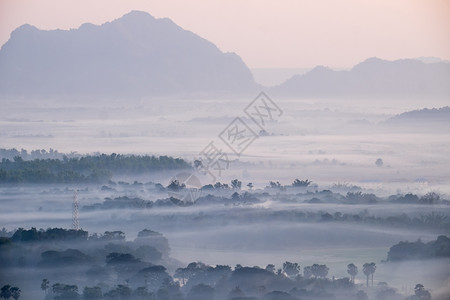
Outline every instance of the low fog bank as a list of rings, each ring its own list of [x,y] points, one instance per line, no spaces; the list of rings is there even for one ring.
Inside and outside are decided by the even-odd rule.
[[[75,185],[62,184],[44,185],[7,185],[1,187],[0,199],[5,208],[0,213],[0,227],[5,227],[2,236],[18,228],[48,228],[52,227],[69,228],[72,223],[72,206],[75,190],[79,204],[79,220],[81,228],[90,232],[120,231],[126,234],[126,241],[134,241],[140,229],[147,228],[162,233],[168,242],[167,255],[172,259],[167,266],[171,272],[196,260],[212,265],[237,265],[265,267],[268,263],[281,267],[285,261],[296,261],[303,267],[317,263],[327,264],[330,269],[329,275],[338,278],[346,277],[346,267],[349,263],[362,264],[372,261],[378,265],[374,284],[385,281],[406,295],[411,293],[413,285],[420,282],[433,291],[443,290],[447,284],[448,272],[445,267],[448,260],[439,262],[435,260],[402,262],[385,262],[390,247],[401,241],[432,241],[442,234],[450,234],[448,223],[450,212],[445,195],[433,194],[406,195],[402,194],[387,196],[374,194],[372,190],[348,184],[325,186],[328,190],[313,182],[298,188],[273,182],[262,188],[244,188],[246,182],[240,183],[241,189],[226,187],[225,182],[212,189],[203,190],[198,199],[182,206],[170,199],[169,180],[164,184],[152,182],[142,183],[138,181],[111,181],[105,184]],[[40,284],[35,280],[22,286],[34,290]],[[13,272],[18,283],[24,270],[20,268]],[[357,278],[357,283],[364,284],[364,276]],[[428,268],[422,271],[426,264]]]
[[[448,186],[450,174],[446,167],[450,162],[446,153],[449,146],[448,123],[444,119],[434,124],[420,118],[402,118],[402,124],[386,124],[386,121],[408,111],[426,108],[440,108],[448,105],[448,101],[432,99],[426,102],[408,99],[381,99],[370,101],[361,99],[333,100],[328,99],[302,100],[272,99],[282,109],[283,114],[267,124],[264,132],[256,131],[259,136],[238,158],[218,136],[237,116],[255,129],[243,110],[253,99],[234,99],[176,99],[128,101],[126,106],[120,101],[106,100],[97,102],[80,100],[71,106],[52,100],[30,102],[23,100],[11,101],[0,113],[0,135],[3,148],[23,148],[29,150],[54,148],[60,152],[76,155],[87,153],[123,153],[169,155],[193,161],[211,141],[229,156],[230,166],[220,174],[219,181],[246,177],[255,183],[273,180],[283,181],[301,176],[310,178],[317,183],[349,182],[353,184],[382,185],[392,193],[397,189],[413,188],[419,184],[427,184],[427,188],[450,194]],[[382,160],[382,164],[375,164],[378,159]],[[211,179],[205,178],[203,184]]]
[[[125,106],[122,101],[77,102],[70,106],[53,100],[31,102],[19,99],[0,110],[0,148],[28,149],[27,159],[42,158],[61,158],[62,153],[78,158],[84,153],[119,153],[165,155],[183,158],[188,162],[201,158],[201,152],[212,141],[230,156],[230,165],[215,179],[196,171],[201,186],[215,185],[218,180],[229,188],[205,189],[190,203],[175,202],[167,189],[171,180],[183,170],[154,171],[137,174],[113,174],[110,180],[96,184],[8,184],[0,186],[0,227],[2,236],[8,236],[18,228],[70,228],[72,224],[72,206],[76,190],[79,203],[79,221],[81,228],[90,232],[120,231],[127,235],[124,243],[133,242],[139,231],[146,228],[162,233],[168,242],[166,266],[171,277],[176,270],[196,261],[214,266],[219,265],[261,267],[272,264],[281,269],[285,261],[298,262],[302,268],[316,264],[325,264],[330,268],[325,286],[335,288],[332,278],[348,277],[347,265],[354,262],[360,269],[350,293],[339,294],[338,299],[355,298],[359,288],[372,299],[377,298],[375,290],[390,291],[382,282],[396,288],[402,299],[414,293],[415,284],[422,283],[432,294],[434,299],[447,299],[449,287],[448,259],[434,259],[384,262],[390,247],[404,240],[429,242],[441,235],[450,235],[450,170],[448,122],[424,123],[420,120],[409,120],[394,124],[386,121],[410,110],[446,106],[448,101],[431,99],[426,103],[416,100],[382,99],[375,101],[349,99],[336,101],[327,99],[312,100],[272,99],[284,110],[279,119],[269,122],[264,131],[257,131],[258,137],[238,158],[218,136],[237,116],[250,123],[243,110],[252,99],[216,100],[176,99],[131,101]],[[42,273],[36,268],[15,266],[8,275],[11,284],[20,285],[24,299],[35,299],[34,293],[44,296],[39,287]],[[374,278],[376,289],[366,288],[362,265],[369,262],[378,264]],[[51,283],[64,280],[66,284],[79,282],[80,294],[85,275],[73,276],[66,270],[63,275],[55,272]],[[304,284],[309,288],[320,281],[300,281],[294,284],[280,277],[264,274],[275,281],[280,280],[289,287]],[[297,189],[291,186],[295,178],[313,181],[309,186]],[[110,283],[102,292],[113,290],[115,284],[125,284],[126,277]],[[296,299],[318,299],[286,289]],[[239,189],[231,188],[230,182],[234,178],[242,181]],[[181,291],[186,297],[192,287],[181,286]],[[258,299],[273,299],[265,297],[269,292],[258,294]],[[46,153],[30,152],[34,149],[47,149]],[[26,274],[31,281],[21,281],[22,274]],[[39,258],[40,253],[36,247],[34,255]],[[255,291],[245,290],[249,297]],[[52,250],[64,251],[63,246]],[[50,153],[49,146],[57,150]]]
[[[164,291],[178,294],[177,299],[232,299],[231,295],[238,285],[241,293],[265,300],[270,293],[291,295],[289,299],[340,299],[349,299],[361,290],[373,299],[401,299],[417,292],[417,282],[425,285],[436,299],[444,299],[448,285],[449,269],[444,267],[449,263],[450,238],[442,236],[424,245],[440,251],[437,256],[426,260],[408,260],[407,256],[397,257],[400,262],[389,256],[395,247],[405,245],[400,243],[389,248],[388,262],[381,259],[382,247],[355,248],[350,245],[345,248],[333,247],[327,244],[307,250],[298,249],[287,251],[255,251],[248,249],[239,253],[223,250],[205,249],[204,253],[197,251],[201,258],[184,263],[173,258],[168,240],[160,233],[147,229],[139,231],[136,238],[127,237],[122,231],[107,231],[101,233],[53,228],[37,230],[33,229],[18,229],[7,238],[0,238],[0,261],[3,266],[0,285],[9,284],[22,287],[24,299],[36,299],[37,295],[49,295],[44,299],[71,299],[82,293],[84,299],[90,299],[86,292],[95,287],[103,292],[106,299],[114,299],[115,292],[128,291],[120,297],[128,300],[140,295],[131,292],[159,295]],[[202,292],[211,291],[207,295],[192,297],[201,287]],[[216,235],[229,239],[218,230]],[[207,263],[208,259],[214,259],[216,263]],[[272,237],[271,242],[281,243]],[[350,265],[356,270],[350,272]],[[232,261],[238,261],[234,266]]]

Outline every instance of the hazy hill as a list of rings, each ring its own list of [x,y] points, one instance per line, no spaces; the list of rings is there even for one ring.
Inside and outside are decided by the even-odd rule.
[[[231,53],[223,53],[212,43],[178,26],[169,19],[156,19],[146,12],[133,11],[120,18],[102,25],[84,24],[77,29],[44,31],[30,25],[24,25],[13,31],[9,40],[0,50],[0,94],[18,96],[90,95],[113,96],[136,96],[201,94],[222,93],[239,93],[257,88],[250,71],[238,55]]]
[[[426,63],[417,59],[407,59],[392,61],[388,61],[375,58],[370,58],[346,71],[335,71],[323,66],[319,66],[303,75],[295,75],[284,83],[273,88],[271,92],[275,95],[291,97],[395,97],[409,98],[426,97],[450,98],[450,64],[445,62]]]
[[[408,111],[394,116],[378,124],[383,128],[392,132],[398,131],[405,132],[412,132],[416,133],[418,132],[441,133],[448,133],[450,129],[450,107],[445,107],[428,109],[426,108],[418,110]]]
[[[450,124],[450,107],[446,106],[447,107],[429,109],[425,108],[420,110],[415,110],[406,112],[395,116],[386,120],[386,124],[400,124],[404,123],[406,124],[411,122],[426,123],[445,123]]]

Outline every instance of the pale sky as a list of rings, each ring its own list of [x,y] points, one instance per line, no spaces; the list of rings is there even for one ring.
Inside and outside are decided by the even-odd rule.
[[[122,0],[0,0],[0,45],[4,44],[13,30],[23,24],[30,24],[42,29],[62,29],[77,28],[84,23],[101,24],[120,17],[132,10],[143,10],[158,18],[168,17],[180,26],[205,38],[217,45],[222,51],[238,53],[250,68],[310,68],[320,64],[334,68],[348,68],[372,56],[390,60],[426,56],[432,56],[450,60],[450,0],[280,0],[276,1],[260,0]]]

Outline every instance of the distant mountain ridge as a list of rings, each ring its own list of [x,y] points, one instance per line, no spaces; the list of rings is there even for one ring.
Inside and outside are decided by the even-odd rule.
[[[405,59],[393,61],[388,61],[377,58],[370,58],[346,71],[336,71],[323,66],[319,66],[303,75],[295,75],[284,83],[272,88],[270,91],[274,96],[330,98],[335,97],[391,97],[420,98],[427,97],[450,98],[450,64],[446,62],[425,63],[417,59]]]
[[[146,12],[133,11],[120,18],[102,25],[84,24],[77,29],[44,31],[30,25],[23,25],[12,32],[10,39],[0,50],[0,95],[26,96],[85,95],[118,96],[150,96],[224,92],[222,93],[236,93],[259,89],[250,71],[240,57],[233,53],[223,53],[212,43],[178,26],[169,19],[156,19]]]
[[[421,122],[421,124],[426,123],[424,122],[431,123],[440,123],[442,122],[450,124],[450,106],[445,107],[428,109],[429,108],[425,108],[420,110],[415,110],[402,113],[386,120],[386,123],[391,124],[395,124],[411,122]]]
[[[203,95],[207,96],[253,94],[259,92],[263,87],[256,83],[251,72],[239,56],[233,53],[223,53],[212,43],[189,31],[183,29],[168,19],[157,19],[145,12],[133,11],[120,18],[102,25],[84,24],[77,29],[67,30],[40,30],[30,25],[24,25],[13,31],[9,40],[0,48],[0,96],[27,97],[64,97],[93,96],[122,98],[127,97]],[[450,63],[434,58],[408,59],[393,61],[370,58],[347,71],[335,71],[323,66],[319,66],[304,74],[294,76],[278,86],[264,89],[273,97],[318,98],[366,97],[437,98],[450,98]]]

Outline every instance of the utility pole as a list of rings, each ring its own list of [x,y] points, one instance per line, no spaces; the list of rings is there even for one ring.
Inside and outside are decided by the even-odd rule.
[[[74,191],[73,203],[72,220],[73,224],[73,229],[77,230],[81,229],[79,227],[78,210],[79,206],[77,194],[77,190]]]

